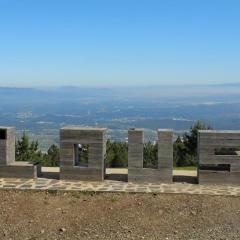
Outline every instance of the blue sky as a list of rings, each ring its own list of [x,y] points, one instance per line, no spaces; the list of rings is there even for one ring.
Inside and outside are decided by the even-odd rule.
[[[152,85],[198,84],[240,82],[240,1],[226,0],[97,0],[8,0],[0,0],[0,86],[51,86],[70,85],[87,86]]]

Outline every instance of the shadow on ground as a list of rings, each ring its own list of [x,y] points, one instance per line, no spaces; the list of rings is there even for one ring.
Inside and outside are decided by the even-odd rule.
[[[128,180],[128,175],[126,174],[117,174],[113,173],[115,174],[106,174],[105,177],[106,180],[120,181],[127,182]]]
[[[59,180],[60,178],[60,173],[56,172],[42,172],[39,177],[40,178],[52,179],[56,179]]]
[[[178,175],[174,175],[173,178],[173,182],[182,182],[180,183],[184,182],[187,183],[196,184],[198,183],[197,178],[198,177],[192,176],[188,176]]]
[[[198,183],[197,178],[198,177],[192,176],[186,176],[180,175],[177,175],[173,176],[173,182],[177,182],[181,183],[186,182],[184,183],[196,184]],[[106,174],[105,177],[106,180],[120,181],[127,182],[128,180],[128,175],[126,174]]]

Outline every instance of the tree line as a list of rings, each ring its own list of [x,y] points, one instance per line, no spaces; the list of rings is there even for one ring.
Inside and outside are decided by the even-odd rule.
[[[40,162],[44,166],[54,167],[59,165],[60,152],[58,145],[51,145],[47,151],[48,152],[42,152],[39,148],[38,141],[30,141],[28,135],[24,132],[22,136],[16,143],[16,160],[21,161]],[[199,121],[191,127],[189,132],[185,132],[182,136],[178,136],[173,145],[173,152],[174,166],[197,166],[197,134],[198,130],[208,129],[212,129],[212,128]],[[107,145],[105,163],[106,167],[120,167],[124,168],[128,166],[128,144],[125,142],[119,142],[107,140]],[[157,155],[158,148],[157,143],[153,143],[149,141],[149,142],[144,143],[144,149],[143,153],[144,157],[144,167],[156,168],[158,160]]]
[[[38,162],[42,164],[42,166],[46,166],[51,167],[59,166],[60,155],[60,151],[58,146],[53,144],[54,145],[51,145],[46,153],[42,152],[39,148],[39,146],[38,141],[32,141],[30,142],[28,135],[24,132],[22,136],[16,143],[16,161],[21,161]]]

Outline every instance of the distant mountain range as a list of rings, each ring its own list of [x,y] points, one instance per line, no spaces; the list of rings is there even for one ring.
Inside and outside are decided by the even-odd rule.
[[[65,86],[53,88],[24,88],[0,87],[0,95],[9,95],[14,96],[18,95],[20,97],[24,96],[29,98],[35,96],[37,97],[42,96],[67,97],[95,97],[99,96],[108,97],[119,97],[123,96],[130,97],[144,97],[148,98],[159,97],[172,97],[205,96],[211,96],[215,97],[221,94],[221,95],[240,94],[240,83],[229,83],[227,84],[194,85],[179,85],[147,86],[140,86],[118,87],[110,87],[106,88],[96,87],[87,87],[69,86]]]

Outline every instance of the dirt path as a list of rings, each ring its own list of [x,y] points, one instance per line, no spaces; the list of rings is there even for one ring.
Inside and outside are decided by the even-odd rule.
[[[100,193],[96,194],[90,193],[71,192],[65,193],[54,192],[50,193],[45,191],[40,192],[32,191],[0,190],[0,239],[16,240],[21,239],[115,239],[199,239],[240,239],[240,198],[232,197],[197,195],[153,194],[106,193]]]

